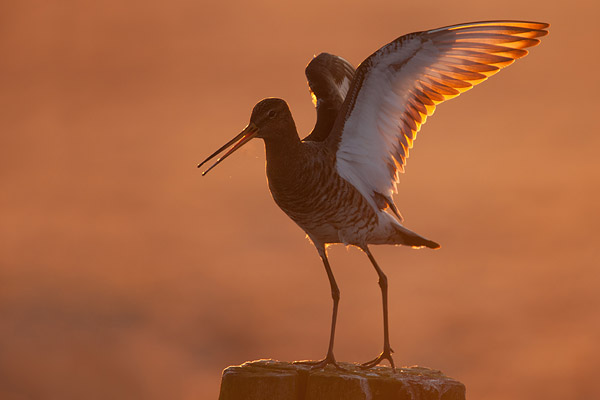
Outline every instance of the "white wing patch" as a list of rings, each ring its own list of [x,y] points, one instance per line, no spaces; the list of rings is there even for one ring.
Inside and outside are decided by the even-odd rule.
[[[375,192],[390,198],[396,190],[399,172],[403,172],[407,157],[417,133],[427,117],[434,113],[436,105],[454,97],[478,84],[527,53],[524,49],[540,43],[537,38],[547,34],[547,24],[509,21],[493,21],[459,25],[403,36],[380,49],[359,66],[344,106],[345,114],[338,117],[345,119],[338,133],[336,154],[336,167],[339,174],[355,186],[376,209]]]

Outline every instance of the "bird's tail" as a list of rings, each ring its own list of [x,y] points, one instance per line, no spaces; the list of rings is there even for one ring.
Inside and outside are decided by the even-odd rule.
[[[425,238],[410,230],[398,224],[395,227],[398,234],[397,235],[398,243],[401,244],[417,248],[424,247],[432,248],[433,249],[437,249],[441,247],[438,243]]]

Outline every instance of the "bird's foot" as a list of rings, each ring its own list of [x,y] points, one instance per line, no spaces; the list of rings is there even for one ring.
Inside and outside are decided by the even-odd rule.
[[[393,370],[395,371],[395,365],[392,356],[393,351],[392,349],[388,347],[389,348],[384,348],[383,352],[380,355],[374,359],[370,361],[361,364],[361,368],[364,369],[368,369],[380,364],[383,360],[388,360]]]
[[[311,370],[324,369],[328,365],[333,365],[337,370],[345,371],[345,369],[340,366],[336,361],[334,356],[332,353],[328,353],[324,359],[316,361],[309,361],[311,360],[303,361],[296,361],[292,364],[299,364],[311,366]]]

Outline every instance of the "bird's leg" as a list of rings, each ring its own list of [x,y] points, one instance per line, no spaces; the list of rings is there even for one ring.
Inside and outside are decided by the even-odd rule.
[[[317,361],[302,361],[297,363],[311,365],[313,369],[320,369],[325,367],[329,364],[333,365],[338,369],[343,370],[343,368],[338,365],[335,359],[333,352],[335,332],[339,300],[340,298],[340,292],[329,264],[324,246],[316,246],[320,256],[324,264],[330,284],[333,303],[332,319],[330,335],[329,345],[326,357],[324,359]]]
[[[383,351],[379,356],[372,360],[361,364],[362,368],[366,369],[371,368],[381,363],[384,359],[388,360],[392,368],[395,370],[395,365],[392,356],[393,351],[390,346],[389,339],[388,308],[388,291],[387,278],[383,271],[381,270],[367,246],[361,249],[367,254],[377,273],[379,278],[379,285],[381,289],[383,308],[383,316],[384,340]]]

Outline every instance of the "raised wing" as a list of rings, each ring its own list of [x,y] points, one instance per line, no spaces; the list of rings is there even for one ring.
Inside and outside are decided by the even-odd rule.
[[[326,53],[322,53],[312,59],[306,68],[305,73],[306,74],[313,101],[317,110],[317,119],[314,130],[303,140],[318,141],[322,141],[326,139],[329,134],[345,98],[355,73],[354,67],[347,61],[340,57]]]
[[[384,46],[365,60],[359,67],[327,143],[336,154],[336,167],[339,174],[357,188],[375,208],[383,209],[388,206],[395,209],[391,196],[396,190],[399,172],[403,172],[407,157],[417,133],[427,117],[433,114],[437,105],[468,90],[529,53],[524,49],[539,44],[539,37],[547,35],[547,23],[508,21],[487,21],[457,25],[405,35]]]

